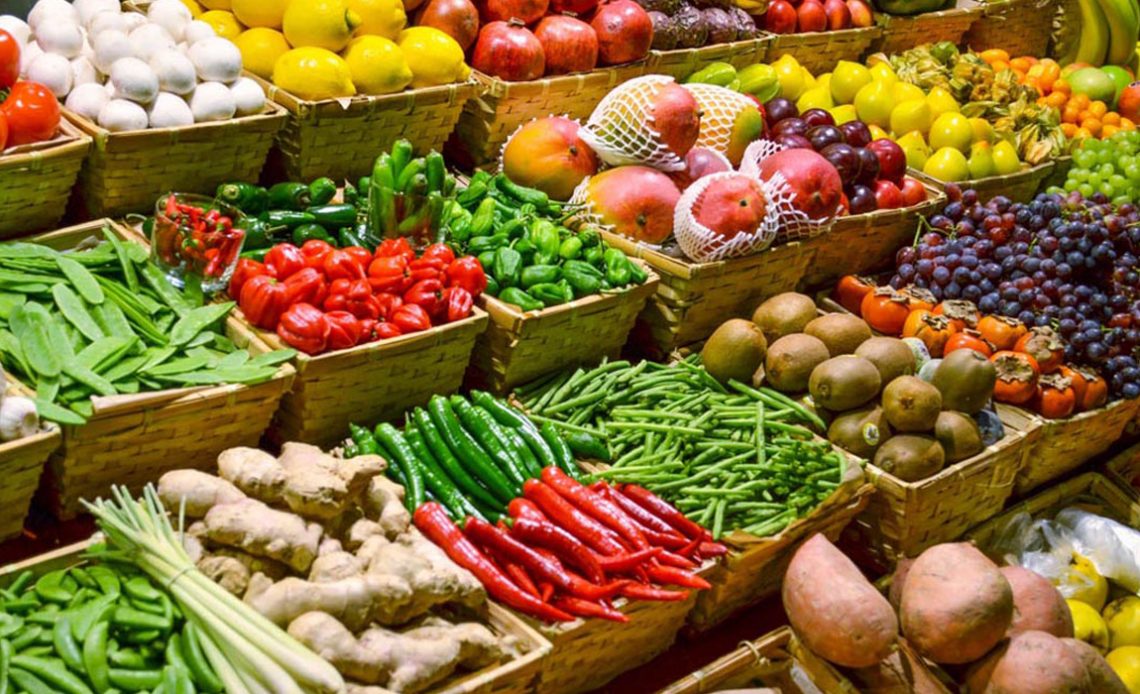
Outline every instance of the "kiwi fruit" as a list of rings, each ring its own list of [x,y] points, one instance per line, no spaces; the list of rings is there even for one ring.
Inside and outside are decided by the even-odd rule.
[[[881,407],[871,406],[841,414],[833,420],[827,431],[827,437],[829,441],[855,455],[865,458],[871,458],[882,442],[887,440],[891,434],[890,428]]]
[[[814,301],[808,296],[793,292],[785,292],[769,298],[757,307],[752,316],[752,321],[760,327],[770,344],[787,335],[802,332],[805,326],[817,316],[817,309]]]
[[[983,355],[971,349],[960,349],[952,352],[944,357],[931,378],[931,382],[941,393],[945,409],[963,412],[972,415],[982,410],[991,397],[996,380],[996,370],[993,364]]]
[[[834,412],[841,412],[858,407],[870,401],[880,392],[881,380],[878,371],[870,361],[851,355],[843,355],[826,360],[812,370],[809,380],[809,391],[815,403]]]
[[[872,332],[867,323],[858,317],[847,314],[835,313],[818,317],[809,322],[804,328],[804,332],[823,341],[832,357],[847,354],[852,354],[864,342],[872,338]]]
[[[779,391],[789,393],[798,393],[807,389],[809,378],[814,368],[829,358],[829,353],[825,344],[817,338],[801,333],[794,333],[780,338],[769,346],[765,363],[765,376],[769,385]]]
[[[984,445],[979,427],[972,417],[959,412],[946,410],[940,413],[935,424],[934,435],[944,450],[946,463],[955,463],[973,456],[983,451]]]
[[[706,370],[715,378],[722,383],[732,379],[748,384],[752,379],[754,373],[763,365],[767,351],[767,342],[760,328],[750,321],[742,319],[730,319],[718,327],[706,342],[701,352],[702,362]]]
[[[928,432],[933,430],[942,408],[942,396],[938,389],[914,376],[900,376],[887,384],[882,393],[882,406],[887,420],[897,432]]]
[[[913,352],[907,344],[900,339],[891,337],[873,337],[859,345],[854,354],[872,362],[880,372],[882,382],[886,384],[901,376],[914,374],[916,370],[916,360]]]
[[[924,479],[939,472],[945,464],[945,456],[941,445],[934,437],[909,434],[895,435],[881,445],[875,455],[873,465],[903,481],[912,482]]]

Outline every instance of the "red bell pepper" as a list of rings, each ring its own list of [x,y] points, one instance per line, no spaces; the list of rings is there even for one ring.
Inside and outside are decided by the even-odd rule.
[[[380,292],[401,294],[411,286],[410,273],[407,260],[403,255],[389,256],[378,255],[368,266],[368,275],[369,281],[374,291]]]
[[[397,256],[404,257],[407,262],[415,259],[415,253],[405,237],[398,237],[385,239],[377,248],[375,252],[375,257],[393,257]]]
[[[282,314],[277,329],[277,334],[289,345],[310,355],[321,353],[326,349],[331,330],[331,325],[321,310],[310,304],[299,303],[292,306]]]
[[[462,287],[454,286],[444,290],[443,297],[447,304],[446,317],[447,322],[454,322],[470,316],[473,310],[474,301],[470,293]]]
[[[446,267],[440,260],[422,259],[418,259],[409,262],[409,266],[410,278],[413,284],[425,280],[432,279],[442,281],[447,277],[445,273]]]
[[[257,276],[266,275],[270,274],[270,269],[262,263],[248,258],[240,258],[231,277],[230,283],[228,289],[229,296],[234,299],[239,299],[242,286],[250,279]]]
[[[590,490],[557,468],[549,466],[542,470],[541,477],[544,482],[552,487],[563,497],[583,511],[616,532],[638,549],[649,548],[649,542],[633,521],[615,504],[602,496]]]
[[[325,258],[323,265],[324,274],[331,280],[344,279],[354,280],[366,278],[364,267],[357,258],[344,250],[338,249],[329,253]]]
[[[425,248],[420,257],[421,260],[436,260],[440,261],[442,267],[445,267],[455,260],[455,255],[451,247],[444,243],[434,243]]]
[[[402,298],[397,294],[382,292],[374,295],[377,302],[380,308],[380,318],[384,320],[390,320],[394,312],[404,303]]]
[[[325,258],[334,250],[334,247],[327,242],[317,239],[311,239],[304,242],[300,249],[304,258],[305,265],[322,271]]]
[[[372,294],[371,288],[367,280],[361,279],[352,281],[344,279],[337,279],[330,285],[329,294],[324,303],[325,311],[346,311],[361,319],[378,319],[380,315],[380,304]]]
[[[285,285],[269,275],[259,275],[248,280],[243,284],[239,300],[239,306],[247,319],[257,327],[267,330],[274,330],[277,326],[281,315],[289,306],[289,294]]]
[[[272,247],[265,256],[265,264],[274,269],[274,273],[277,278],[283,280],[305,267],[305,258],[298,247],[285,243],[281,243]]]
[[[463,288],[476,298],[482,294],[488,284],[484,269],[478,259],[473,256],[463,256],[450,263],[446,269],[446,273],[448,286],[458,286]]]
[[[404,333],[399,326],[391,322],[384,321],[376,324],[374,330],[377,339],[386,339],[400,336]]]
[[[446,315],[447,305],[443,299],[443,285],[439,279],[424,279],[413,284],[403,295],[404,304],[414,304],[420,306],[434,321]]]
[[[432,328],[431,318],[424,309],[418,305],[405,303],[397,309],[392,316],[391,321],[400,329],[402,334],[426,330]]]
[[[327,349],[334,350],[345,349],[357,345],[363,341],[364,329],[364,322],[358,319],[347,311],[330,311],[324,315],[330,326]],[[367,328],[371,332],[371,325]]]
[[[322,305],[328,293],[328,287],[325,276],[318,270],[310,267],[305,267],[291,275],[284,282],[289,294],[289,303],[307,303],[317,306]]]
[[[372,253],[365,248],[360,246],[348,246],[341,249],[343,252],[347,253],[356,259],[361,268],[367,268],[373,258]]]

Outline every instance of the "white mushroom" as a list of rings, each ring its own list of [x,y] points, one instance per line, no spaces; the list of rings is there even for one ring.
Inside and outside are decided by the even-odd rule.
[[[149,121],[146,111],[136,103],[122,99],[112,99],[101,110],[98,117],[98,124],[109,131],[116,132],[147,129]]]
[[[34,403],[31,399],[21,396],[8,396],[0,404],[0,440],[10,441],[33,435],[39,431],[39,419]]]
[[[119,30],[109,29],[96,34],[93,43],[95,54],[95,67],[105,74],[109,74],[112,66],[119,60],[129,57],[135,57],[134,47],[127,34]]]
[[[179,41],[183,38],[186,26],[194,19],[188,8],[178,0],[155,0],[149,7],[147,13],[148,21],[165,29],[175,41]]]
[[[119,14],[121,10],[118,0],[74,0],[73,5],[78,15],[79,20],[85,27],[96,16],[102,12],[112,12]]]
[[[189,56],[197,71],[199,78],[204,81],[213,81],[231,83],[241,75],[242,61],[240,52],[232,42],[223,38],[215,37],[199,41],[190,46]]]
[[[159,86],[162,91],[178,94],[188,94],[193,91],[197,83],[196,71],[190,59],[175,49],[171,48],[157,53],[150,58],[149,65],[159,79]]]
[[[79,16],[75,8],[65,0],[39,0],[29,12],[27,22],[33,33],[37,33],[41,23],[47,21],[56,22],[65,20],[75,23],[79,23]]]
[[[63,56],[51,53],[42,53],[29,64],[27,71],[27,79],[34,82],[38,82],[49,88],[57,98],[62,99],[66,97],[72,88],[72,75],[70,61]]]
[[[264,109],[266,98],[262,87],[255,81],[247,77],[241,77],[229,88],[233,95],[238,115],[249,115],[259,113]]]
[[[157,96],[159,89],[158,77],[145,61],[133,57],[127,57],[116,61],[111,68],[110,77],[115,89],[116,98],[128,99],[143,104],[149,104]]]
[[[76,85],[67,98],[65,104],[66,108],[92,121],[97,121],[103,108],[111,100],[111,96],[103,86],[95,82]]]
[[[145,61],[150,59],[156,52],[175,48],[176,40],[169,34],[167,30],[158,24],[148,23],[140,26],[130,32],[129,37],[133,47],[135,56]]]
[[[216,33],[213,28],[205,22],[198,20],[192,20],[186,27],[183,38],[186,45],[191,45],[202,40],[215,37]]]
[[[0,28],[6,31],[13,36],[22,48],[28,43],[31,33],[31,29],[25,21],[13,15],[6,14],[0,16]]]
[[[150,128],[158,128],[177,127],[190,125],[194,124],[194,117],[189,106],[183,98],[167,92],[160,92],[148,111]]]
[[[72,22],[58,21],[42,22],[35,34],[35,40],[44,52],[57,54],[69,59],[79,55],[84,43],[84,36],[79,25]]]
[[[72,92],[77,86],[89,83],[94,83],[99,81],[98,73],[90,59],[85,56],[81,55],[70,61],[70,69],[72,77]]]
[[[33,61],[44,52],[39,48],[38,44],[33,41],[24,46],[20,55],[20,76],[26,78],[28,69]]]
[[[236,110],[235,99],[227,86],[219,82],[204,82],[196,88],[190,100],[190,107],[196,122],[203,122],[225,120],[233,117]]]
[[[125,16],[119,12],[101,11],[95,15],[87,22],[86,27],[90,37],[95,37],[108,30],[114,30],[123,32],[124,34],[128,31]]]

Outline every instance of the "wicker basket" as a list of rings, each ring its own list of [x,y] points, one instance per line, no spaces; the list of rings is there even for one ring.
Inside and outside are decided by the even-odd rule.
[[[219,183],[228,180],[257,181],[274,136],[285,121],[284,111],[270,103],[262,114],[188,126],[112,133],[86,118],[65,110],[66,117],[93,139],[94,145],[79,175],[79,184],[72,202],[75,214],[80,220],[105,216],[116,217],[132,212],[150,212],[159,196],[171,191],[212,194]]]
[[[647,269],[649,277],[646,282],[623,291],[602,293],[538,311],[526,312],[493,297],[484,297],[479,303],[490,315],[490,325],[476,342],[467,381],[473,386],[504,394],[517,385],[576,364],[593,364],[606,356],[618,356],[647,300],[657,290],[658,278],[651,269]]]
[[[650,298],[638,319],[633,338],[639,348],[655,358],[664,358],[676,348],[707,338],[722,322],[730,318],[750,315],[761,300],[774,294],[795,289],[812,259],[812,251],[800,242],[783,244],[750,256],[706,263],[695,263],[682,256],[670,254],[612,233],[603,232],[606,241],[634,257],[644,260],[660,277],[657,292]]]
[[[231,447],[256,445],[293,381],[294,369],[285,363],[271,380],[255,385],[228,384],[92,398],[94,413],[83,426],[62,426],[62,445],[50,458],[39,492],[46,505],[61,519],[70,519],[82,510],[78,499],[105,495],[112,484],[125,485],[136,491],[169,470],[184,468],[214,469],[218,452]],[[61,250],[71,248],[88,237],[101,236],[106,228],[135,243],[140,237],[108,220],[98,220],[28,239]],[[227,318],[227,334],[232,340],[240,337],[241,326],[235,316]]]
[[[469,318],[414,333],[314,356],[299,353],[292,362],[297,372],[292,388],[283,398],[266,435],[274,447],[288,441],[302,441],[328,448],[345,439],[350,422],[372,425],[378,422],[395,420],[409,408],[426,403],[432,395],[454,393],[462,383],[476,339],[486,328],[487,315],[477,307]],[[247,322],[240,309],[235,309],[235,317],[240,326],[236,344],[246,345],[254,352],[288,347],[275,333],[259,330]]]
[[[1054,165],[1048,176],[1043,180],[1040,186],[1040,190],[1043,191],[1051,187],[1063,187],[1073,163],[1071,155],[1066,154],[1053,160]]]
[[[892,267],[898,249],[912,244],[921,219],[940,212],[946,201],[946,195],[938,188],[926,183],[928,196],[926,201],[913,207],[875,212],[838,218],[829,231],[805,242],[804,246],[814,254],[801,283],[804,288],[813,289],[831,285],[844,275],[875,273]]]
[[[1024,165],[1022,171],[1002,176],[996,176],[957,183],[963,189],[974,189],[978,195],[979,202],[984,203],[1000,194],[1015,202],[1028,202],[1034,197],[1054,168],[1054,162],[1048,161],[1034,166]],[[907,173],[926,183],[944,188],[946,182],[912,169]]]
[[[876,12],[877,23],[882,27],[883,33],[875,45],[874,50],[889,55],[907,50],[919,45],[947,41],[956,44],[962,43],[963,37],[976,20],[981,17],[985,7],[973,0],[957,0],[956,6],[950,9],[911,16],[902,16]]]
[[[791,54],[799,64],[814,74],[830,71],[842,60],[859,62],[883,32],[878,26],[864,28],[853,28],[833,31],[783,34],[775,35],[767,52],[767,61],[772,62],[786,54]]]
[[[1137,413],[1140,400],[1118,400],[1105,407],[1075,415],[1069,418],[1052,420],[1040,418],[1040,433],[1030,447],[1025,463],[1017,477],[1013,492],[1016,499],[1039,486],[1063,476],[1079,467],[1095,456],[1109,449],[1120,437],[1125,427]],[[1008,417],[1032,418],[1035,416],[1015,407],[999,405],[998,411],[1004,423]]]
[[[91,139],[65,120],[61,120],[60,135],[53,140],[10,148],[0,155],[0,240],[54,228],[62,217],[81,167],[90,147]]]
[[[60,446],[61,436],[58,427],[52,425],[33,435],[0,444],[0,473],[5,481],[0,491],[0,541],[20,536],[30,503],[37,489],[44,466],[50,455]],[[29,395],[30,391],[13,382],[10,387],[8,395]]]
[[[649,55],[647,73],[669,75],[680,81],[712,62],[723,62],[728,63],[739,69],[758,63],[766,62],[773,37],[769,34],[764,34],[756,38],[740,41],[711,45],[699,48],[664,51],[651,50]]]
[[[985,0],[982,14],[969,29],[962,42],[973,50],[980,51],[991,48],[1000,48],[1008,51],[1011,56],[1046,56],[1053,27],[1053,10],[1057,3],[1053,0]]]
[[[509,82],[477,72],[472,73],[479,85],[479,93],[466,102],[448,144],[447,152],[449,159],[469,168],[485,166],[498,161],[502,146],[519,127],[533,119],[558,114],[581,120],[588,118],[601,99],[619,84],[644,74],[646,70],[645,60],[631,64],[598,69],[588,72],[523,82]]]
[[[1133,496],[1140,497],[1140,444],[1133,444],[1117,453],[1104,464],[1104,474],[1114,481]]]
[[[371,172],[375,158],[381,153],[389,150],[393,142],[401,138],[410,140],[419,154],[434,149],[440,150],[454,128],[465,103],[476,91],[475,81],[405,91],[388,95],[305,101],[255,76],[272,100],[288,112],[285,124],[277,134],[276,145],[270,153],[267,171],[267,178],[308,181],[320,176],[354,180]]]

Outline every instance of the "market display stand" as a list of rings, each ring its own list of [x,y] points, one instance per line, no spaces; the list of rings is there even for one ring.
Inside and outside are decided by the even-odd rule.
[[[13,147],[0,156],[0,239],[8,239],[32,232],[48,230],[56,226],[65,212],[71,192],[91,146],[91,138],[66,121],[61,121],[59,136],[51,140]]]

